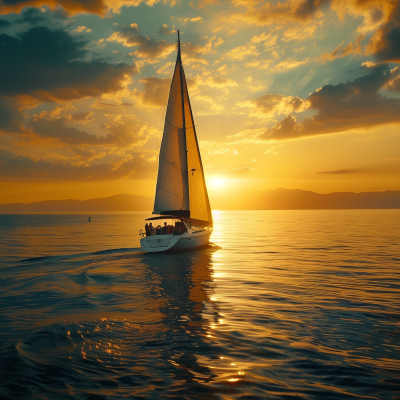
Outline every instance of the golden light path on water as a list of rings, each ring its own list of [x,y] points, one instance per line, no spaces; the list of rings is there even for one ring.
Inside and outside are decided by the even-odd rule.
[[[146,254],[139,250],[139,232],[145,215],[138,213],[93,214],[91,223],[87,223],[87,215],[35,215],[1,216],[0,235],[2,286],[0,297],[1,313],[0,372],[4,378],[0,384],[0,392],[7,398],[119,398],[132,396],[140,398],[241,399],[287,398],[324,399],[358,398],[391,399],[400,388],[397,378],[400,367],[400,349],[398,345],[400,302],[400,255],[400,210],[333,210],[325,211],[214,211],[213,244],[205,249],[179,254]]]

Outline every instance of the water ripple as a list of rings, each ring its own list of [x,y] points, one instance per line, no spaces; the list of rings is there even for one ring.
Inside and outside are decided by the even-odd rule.
[[[400,390],[398,375],[400,368],[400,278],[398,274],[400,263],[400,212],[396,210],[256,212],[221,212],[215,214],[214,245],[199,251],[176,254],[146,254],[140,251],[138,239],[131,235],[141,227],[143,216],[136,214],[112,215],[95,215],[89,225],[82,216],[15,216],[1,223],[8,225],[7,235],[0,236],[1,271],[0,318],[0,397],[6,399],[211,399],[396,399]]]

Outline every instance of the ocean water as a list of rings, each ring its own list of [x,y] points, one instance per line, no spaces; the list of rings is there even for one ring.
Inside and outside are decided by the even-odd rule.
[[[215,224],[210,247],[201,250],[175,254],[146,254],[140,251],[138,232],[146,215],[139,213],[92,213],[90,224],[86,214],[66,214],[0,215],[0,399],[205,399],[400,399],[400,210],[333,210],[327,211],[214,211]]]

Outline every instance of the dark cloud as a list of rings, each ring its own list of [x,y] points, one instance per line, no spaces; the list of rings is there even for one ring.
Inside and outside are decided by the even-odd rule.
[[[158,41],[157,39],[151,38],[138,34],[137,24],[132,24],[129,26],[124,26],[118,31],[113,33],[106,41],[113,41],[122,44],[127,47],[137,47],[139,48],[132,54],[138,57],[152,60],[165,57],[175,50],[176,46],[177,45],[168,43],[165,41]]]
[[[19,39],[5,34],[0,35],[0,95],[9,96],[29,95],[43,101],[66,100],[100,96],[104,93],[111,93],[122,89],[123,82],[135,71],[134,66],[123,64],[115,65],[97,61],[84,62],[76,60],[88,54],[84,47],[88,42],[71,36],[63,30],[53,30],[43,27],[37,27],[21,34]]]
[[[17,132],[21,130],[19,126],[23,121],[23,117],[20,111],[20,106],[17,100],[0,97],[0,129],[6,132]]]
[[[110,133],[105,137],[98,137],[95,135],[91,135],[74,127],[66,125],[67,119],[63,117],[55,119],[49,119],[36,117],[36,118],[31,119],[28,125],[36,135],[46,139],[54,139],[67,144],[76,145],[102,145],[113,144],[117,141]]]
[[[358,172],[355,170],[351,170],[343,169],[341,170],[326,171],[318,172],[318,174],[353,174]]]
[[[388,21],[381,26],[375,33],[368,46],[368,51],[374,53],[376,59],[382,62],[400,62],[400,1],[397,1],[395,6],[389,15]]]
[[[53,10],[59,10],[61,7],[70,14],[75,14],[83,12],[103,15],[112,10],[115,12],[119,12],[122,6],[138,6],[144,2],[151,6],[159,0],[156,0],[149,2],[145,0],[1,0],[0,5],[0,13],[4,14],[14,12],[19,13],[25,7],[36,7],[47,6]]]
[[[7,150],[3,149],[0,148],[0,162],[1,162],[5,160],[11,159],[11,158],[15,157],[15,154]]]
[[[28,125],[36,136],[45,139],[52,139],[65,144],[74,145],[88,145],[105,146],[109,145],[120,146],[127,146],[144,143],[148,138],[140,131],[140,126],[138,121],[130,120],[128,125],[122,121],[118,121],[112,124],[105,126],[109,132],[104,136],[91,135],[72,126],[67,125],[68,119],[64,117],[53,119],[34,117],[30,121]]]
[[[80,12],[86,12],[98,14],[105,14],[108,8],[103,0],[1,0],[0,5],[0,13],[4,14],[6,13],[15,12],[19,13],[25,7],[38,7],[46,5],[52,9],[55,9],[60,6],[69,12],[73,14]]]
[[[44,13],[35,8],[28,8],[21,12],[20,18],[19,18],[13,22],[14,26],[15,24],[28,23],[32,25],[35,25],[41,22],[47,21],[47,18],[46,18]]]
[[[14,22],[9,22],[4,20],[0,20],[0,28],[3,27],[13,26],[23,24],[28,24],[33,26],[42,24],[43,25],[50,24],[55,21],[60,20],[65,20],[69,17],[67,12],[63,9],[59,8],[52,10],[40,8],[42,9],[31,7],[25,7],[21,12],[19,18],[12,21]]]
[[[5,28],[11,25],[11,23],[5,20],[0,19],[0,29]]]
[[[136,178],[147,178],[152,166],[143,155],[139,155],[122,162],[99,163],[90,165],[76,165],[75,161],[54,161],[41,159],[37,160],[24,156],[20,156],[0,162],[0,177],[4,181],[78,181],[88,182],[114,180],[133,176]]]
[[[286,116],[283,120],[267,131],[260,137],[271,139],[285,139],[339,132],[354,129],[364,129],[379,125],[391,123],[400,123],[400,99],[386,97],[379,94],[379,90],[394,78],[387,65],[381,65],[371,69],[370,74],[358,78],[353,81],[342,84],[334,85],[327,84],[310,95],[307,100],[310,104],[309,109],[318,110],[318,114],[306,119],[301,123],[297,123],[296,118],[291,115]]]

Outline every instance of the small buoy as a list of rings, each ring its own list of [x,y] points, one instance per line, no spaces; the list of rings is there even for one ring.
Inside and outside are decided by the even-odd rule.
[[[91,218],[89,216],[88,221],[91,222]]]

